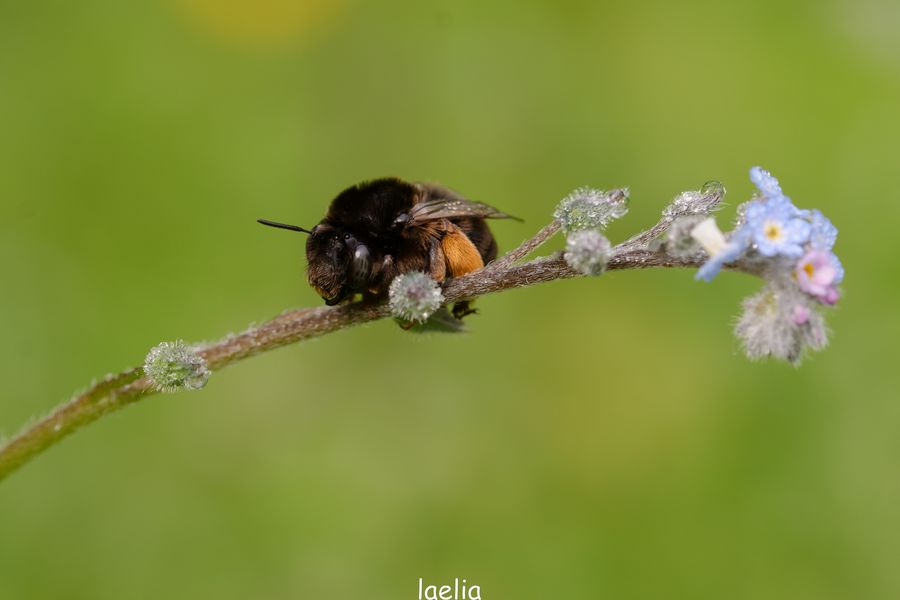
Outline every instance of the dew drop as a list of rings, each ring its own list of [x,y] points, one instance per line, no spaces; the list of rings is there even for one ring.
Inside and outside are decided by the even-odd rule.
[[[707,182],[702,186],[700,191],[702,195],[707,196],[712,195],[716,195],[720,198],[724,197],[726,191],[724,185],[720,181],[712,180]]]

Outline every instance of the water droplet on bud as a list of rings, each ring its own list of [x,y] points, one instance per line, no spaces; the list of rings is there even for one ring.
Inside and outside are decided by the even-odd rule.
[[[720,199],[725,196],[726,190],[723,184],[720,181],[712,180],[705,183],[701,188],[700,193],[704,196],[716,195]]]

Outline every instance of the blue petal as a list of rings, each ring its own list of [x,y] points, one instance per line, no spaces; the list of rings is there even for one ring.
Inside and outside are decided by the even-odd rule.
[[[810,244],[812,248],[816,249],[829,250],[834,246],[838,231],[828,218],[823,215],[819,210],[814,210],[810,212],[811,223]]]
[[[842,264],[839,259],[835,254],[831,253],[830,257],[832,264],[836,271],[836,274],[834,282],[836,284],[840,283],[844,278],[845,273]]]
[[[729,242],[716,256],[724,263],[728,263],[732,262],[741,256],[747,248],[749,241],[745,236],[735,235]]]
[[[709,258],[698,270],[695,279],[709,282],[718,274],[724,264],[732,262],[741,256],[745,250],[747,246],[745,239],[732,239],[722,250],[714,256]]]
[[[756,243],[757,252],[763,256],[768,257],[776,256],[779,250],[779,246],[770,242],[761,232],[757,232],[757,235],[753,236]]]
[[[768,199],[762,199],[750,201],[744,213],[746,222],[753,224],[758,227],[762,225],[763,221],[770,219],[775,219],[781,221],[785,221],[791,218],[803,216],[806,211],[801,211],[794,206],[788,197],[781,195]]]
[[[750,179],[765,197],[772,198],[783,196],[778,180],[767,171],[757,166],[750,168]]]
[[[752,228],[757,228],[761,226],[762,222],[766,217],[770,208],[767,202],[756,200],[749,202],[744,212],[745,222],[746,225]]]
[[[779,248],[777,254],[778,254],[787,258],[796,259],[802,257],[804,254],[804,250],[802,246],[795,244],[785,244]]]
[[[789,243],[798,245],[802,245],[809,241],[812,227],[808,221],[798,218],[792,218],[786,223],[785,230]]]
[[[784,211],[792,217],[808,218],[809,211],[798,209],[792,202],[790,198],[782,194],[781,195],[768,198],[767,203]]]
[[[752,241],[754,226],[747,222],[745,222],[741,227],[733,231],[729,239],[729,245],[734,244],[740,249],[740,253],[743,253],[750,245]]]
[[[722,262],[717,260],[714,258],[710,258],[699,268],[695,276],[695,280],[703,280],[709,282],[718,274],[722,266]]]

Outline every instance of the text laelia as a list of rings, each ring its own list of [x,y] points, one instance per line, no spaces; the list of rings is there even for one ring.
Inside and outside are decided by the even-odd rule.
[[[481,590],[479,585],[467,585],[466,579],[455,578],[452,585],[445,585],[425,584],[423,578],[419,578],[418,585],[418,600],[481,600]]]

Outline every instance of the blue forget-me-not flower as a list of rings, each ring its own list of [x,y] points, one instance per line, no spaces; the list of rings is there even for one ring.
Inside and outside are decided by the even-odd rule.
[[[746,220],[742,228],[751,239],[757,252],[763,256],[770,257],[778,255],[790,258],[798,258],[804,254],[803,245],[810,239],[811,225],[807,220],[798,215],[795,207],[787,201],[771,200],[758,200],[751,202],[745,212]]]
[[[750,178],[760,193],[743,207],[743,215],[734,231],[729,234],[722,233],[711,218],[697,225],[690,234],[702,245],[709,257],[697,272],[697,279],[711,280],[725,264],[745,259],[758,266],[768,282],[767,289],[744,304],[744,311],[735,330],[749,356],[754,357],[770,356],[797,363],[807,350],[818,350],[826,344],[827,338],[824,320],[815,307],[835,304],[841,296],[837,287],[844,277],[844,268],[832,250],[837,236],[837,228],[818,210],[802,210],[797,208],[783,192],[777,179],[760,167],[750,169]]]

